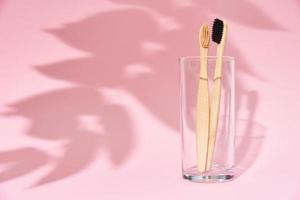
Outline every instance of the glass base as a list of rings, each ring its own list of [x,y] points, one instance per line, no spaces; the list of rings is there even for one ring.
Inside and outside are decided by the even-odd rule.
[[[197,167],[193,167],[183,172],[183,178],[191,181],[194,182],[208,183],[225,182],[232,180],[234,177],[234,172],[233,174],[231,167],[229,170],[228,168],[226,169],[214,166],[212,170],[202,173],[198,172]]]

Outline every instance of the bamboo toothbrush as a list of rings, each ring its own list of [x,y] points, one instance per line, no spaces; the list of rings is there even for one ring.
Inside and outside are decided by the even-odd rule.
[[[208,50],[210,39],[209,29],[207,24],[205,24],[200,27],[199,35],[200,55],[200,65],[201,63],[200,71],[200,75],[198,85],[197,103],[196,126],[196,130],[197,162],[198,172],[206,172],[207,152],[208,148],[209,126],[209,98],[208,81],[207,62]]]
[[[227,33],[227,24],[223,21],[219,19],[215,19],[214,22],[212,32],[212,38],[213,42],[217,43],[217,55],[214,74],[212,93],[212,96],[210,108],[210,114],[209,141],[208,146],[207,163],[206,170],[210,170],[212,166],[212,163],[214,152],[216,138],[218,125],[219,112],[220,108],[221,92],[222,67],[222,58],[225,46]]]

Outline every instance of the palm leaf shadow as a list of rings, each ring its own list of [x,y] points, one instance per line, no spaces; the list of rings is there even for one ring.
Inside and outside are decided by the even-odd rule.
[[[177,124],[178,103],[174,100],[178,95],[178,89],[173,83],[179,81],[175,78],[178,71],[173,67],[178,64],[174,62],[175,58],[185,54],[182,52],[189,52],[189,46],[184,44],[186,38],[193,38],[193,35],[187,34],[196,32],[188,28],[194,28],[193,23],[189,20],[194,17],[195,13],[200,13],[196,18],[208,19],[212,13],[217,13],[241,24],[256,29],[262,29],[285,30],[281,26],[275,22],[256,6],[246,1],[240,1],[235,4],[226,4],[224,8],[221,1],[213,1],[207,4],[202,13],[198,12],[199,6],[194,4],[192,8],[183,10],[180,16],[173,11],[167,3],[163,3],[156,1],[129,1],[131,5],[146,7],[151,9],[162,17],[171,16],[178,22],[181,28],[175,31],[166,33],[157,26],[152,23],[147,23],[152,16],[141,9],[134,8],[96,15],[76,23],[67,25],[63,29],[50,32],[69,45],[77,48],[88,47],[83,49],[94,54],[93,56],[83,59],[69,60],[48,65],[37,69],[41,73],[52,78],[63,80],[95,87],[107,86],[112,87],[123,87],[136,96],[149,110],[154,115],[172,128],[178,129]],[[256,73],[248,63],[242,54],[231,44],[228,49],[229,54],[238,58],[238,74],[250,76],[263,81],[263,77]],[[142,75],[133,79],[127,79],[124,76],[124,68],[134,62],[140,62],[151,67],[151,73]],[[253,133],[251,131],[256,124],[254,112],[256,108],[252,107],[247,121],[249,130],[244,135],[244,142],[241,144],[248,144],[242,147],[243,155],[238,158],[240,160],[245,158],[251,146],[249,139]],[[91,33],[101,33],[95,38],[101,38],[101,41],[97,47],[86,45],[85,39],[78,36],[79,27],[84,27],[84,35]],[[164,50],[157,51],[149,55],[141,52],[141,46],[145,40],[148,41],[153,41],[166,47]],[[250,95],[248,100],[256,102],[249,102],[249,105],[257,106],[257,98],[253,99],[251,95],[254,91],[248,91],[247,87],[239,77],[238,79],[238,100],[241,95]],[[112,54],[111,49],[117,52],[118,60],[107,60]],[[77,72],[84,73],[81,77],[68,73],[71,68]],[[126,25],[131,28],[130,31],[122,32],[124,25],[124,20]],[[95,29],[96,25],[93,22],[102,22],[99,29]],[[110,66],[110,68],[105,68],[97,67],[97,63],[103,63],[99,66]],[[106,69],[108,73],[102,76],[100,72]],[[259,144],[255,150],[260,151],[262,144]],[[112,30],[119,34],[111,36]],[[126,41],[127,43],[121,44],[118,40]],[[253,161],[257,155],[257,151],[255,156],[251,155]],[[99,74],[97,78],[93,77],[93,74]],[[105,47],[109,47],[108,54]],[[242,13],[236,10],[238,9],[243,11]],[[250,167],[250,163],[248,165],[244,168]],[[88,65],[88,70],[84,70]],[[88,76],[93,78],[88,80]],[[236,106],[240,108],[241,104]],[[113,21],[106,19],[114,19]],[[131,34],[133,30],[135,34]],[[264,129],[263,125],[259,125]]]
[[[50,172],[40,179],[35,186],[57,181],[80,172],[90,164],[96,157],[100,149],[109,150],[113,164],[120,165],[126,160],[132,148],[133,139],[130,120],[124,107],[104,103],[101,96],[95,90],[100,87],[123,88],[139,99],[142,104],[157,118],[173,129],[178,130],[178,99],[178,72],[176,58],[183,55],[198,52],[197,46],[191,48],[190,44],[197,44],[193,33],[197,32],[198,26],[193,19],[209,20],[211,15],[217,14],[248,27],[259,29],[283,30],[283,28],[255,5],[246,1],[238,1],[230,0],[226,5],[219,1],[205,1],[192,2],[190,6],[177,9],[168,1],[124,1],[119,5],[127,7],[119,10],[97,14],[79,21],[67,24],[63,28],[46,31],[60,39],[63,43],[91,54],[87,57],[67,60],[36,67],[37,71],[48,77],[78,84],[80,87],[59,90],[41,94],[18,102],[11,105],[17,115],[26,117],[32,123],[26,134],[31,137],[52,141],[66,141],[63,154],[58,158]],[[107,130],[101,135],[93,131],[81,130],[78,126],[77,118],[82,115],[102,116],[103,123]],[[263,80],[248,64],[243,55],[238,51],[234,45],[230,45],[228,50],[231,54],[239,59],[238,73]],[[150,67],[150,71],[133,77],[125,76],[127,67],[136,63]],[[171,19],[179,25],[172,29],[166,29],[160,25],[160,21],[167,18]],[[162,45],[162,49],[148,49],[143,45],[146,41]],[[249,92],[246,85],[240,80],[239,94]],[[249,121],[254,121],[254,115],[250,115]],[[117,142],[121,135],[122,141]],[[245,155],[248,149],[243,149]]]
[[[60,180],[80,172],[91,164],[98,154],[99,150],[104,150],[108,152],[112,162],[116,167],[125,162],[130,153],[133,143],[131,123],[123,107],[105,102],[97,90],[81,87],[73,87],[49,92],[28,98],[9,105],[12,110],[11,115],[22,116],[30,120],[30,125],[26,132],[27,136],[55,142],[62,141],[66,143],[62,148],[62,152],[59,157],[50,159],[54,162],[52,169],[33,186],[38,186]],[[83,116],[91,116],[96,119],[93,123],[102,127],[101,129],[97,129],[88,127],[83,127],[78,120]],[[15,150],[11,150],[12,158],[19,159],[14,154],[21,156],[25,161],[30,160],[23,151]],[[34,168],[44,166],[49,163],[38,163]],[[3,151],[0,155],[0,160],[4,153]],[[117,138],[122,137],[122,142]],[[119,124],[116,127],[115,123]]]
[[[5,166],[4,170],[0,170],[0,182],[5,182],[28,174],[34,171],[39,169],[47,164],[49,160],[50,156],[45,153],[44,152],[32,147],[25,147],[21,148],[12,150],[8,150],[0,152],[0,165],[4,165]]]
[[[242,25],[250,28],[264,30],[274,30],[283,31],[286,29],[282,25],[273,19],[266,11],[267,10],[265,6],[259,7],[259,4],[255,4],[248,0],[225,0],[227,1],[219,0],[208,1],[204,0],[186,0],[184,4],[180,1],[172,0],[166,1],[152,0],[154,1],[138,0],[112,0],[112,1],[128,7],[128,5],[151,9],[153,11],[162,16],[168,16],[174,18],[178,22],[184,25],[190,22],[196,23],[194,20],[203,20],[208,18],[210,22],[213,17],[220,17]]]

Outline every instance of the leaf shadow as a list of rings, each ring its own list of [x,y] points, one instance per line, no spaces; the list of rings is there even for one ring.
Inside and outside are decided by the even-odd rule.
[[[0,182],[3,182],[14,179],[27,174],[36,170],[42,167],[47,164],[48,164],[49,156],[45,153],[44,152],[32,147],[24,147],[17,149],[4,151],[0,152],[0,165],[4,165],[4,169],[0,171]]]
[[[9,105],[11,112],[5,114],[12,116],[20,116],[24,117],[30,121],[30,126],[25,133],[30,137],[56,142],[62,142],[66,145],[61,146],[61,155],[51,158],[53,165],[52,169],[33,186],[34,187],[60,180],[80,172],[91,164],[96,158],[99,152],[103,151],[107,152],[113,165],[118,166],[125,162],[130,153],[133,146],[133,139],[130,119],[122,106],[106,102],[96,89],[81,87],[72,87],[48,92],[25,99]],[[0,173],[1,181],[6,181],[31,172],[36,169],[49,164],[48,154],[33,148],[23,148],[0,153],[0,159],[1,163],[14,163],[7,171]],[[118,139],[122,136],[122,140]]]
[[[198,32],[198,24],[193,19],[200,21],[211,21],[211,16],[217,14],[248,27],[257,29],[284,30],[282,26],[274,21],[258,7],[246,0],[238,1],[231,0],[225,4],[220,1],[191,1],[183,5],[169,1],[144,1],[129,0],[119,3],[120,9],[99,13],[75,22],[69,23],[58,29],[44,30],[49,34],[56,37],[69,46],[86,52],[91,56],[65,60],[34,67],[41,75],[51,78],[78,85],[72,88],[54,90],[12,103],[10,107],[15,110],[13,115],[22,116],[31,121],[31,126],[26,132],[27,136],[49,141],[65,141],[64,150],[61,156],[56,159],[54,167],[33,186],[34,187],[57,181],[76,174],[88,167],[96,158],[99,151],[104,149],[110,153],[112,163],[118,166],[125,162],[133,148],[134,138],[132,128],[132,122],[127,112],[122,106],[103,101],[101,93],[97,92],[97,88],[106,87],[126,90],[137,98],[152,115],[174,130],[179,130],[179,91],[178,78],[179,71],[177,58],[184,55],[193,55],[198,52],[197,39],[193,34]],[[263,78],[250,66],[242,53],[233,44],[229,44],[227,49],[229,54],[238,58],[237,69],[238,77],[237,99],[246,94],[251,94],[247,98],[251,106],[249,116],[245,120],[249,129],[242,137],[242,148],[240,156],[241,161],[250,150],[249,138],[253,134],[254,112],[259,102],[259,95],[257,90],[249,89],[242,79],[243,76],[249,76],[263,82]],[[93,130],[82,130],[77,119],[85,115],[91,116],[104,126],[105,131]],[[45,155],[41,162],[22,172],[7,176],[2,180],[8,180],[29,173],[42,166],[47,166],[48,154],[35,150]],[[9,151],[12,155],[18,151],[25,156],[29,153],[22,148]],[[255,155],[250,160],[255,160],[261,148],[255,148]],[[11,159],[18,163],[19,157],[13,155]],[[245,172],[253,162],[243,166]],[[5,152],[0,153],[0,161]],[[140,68],[147,69],[140,72]]]

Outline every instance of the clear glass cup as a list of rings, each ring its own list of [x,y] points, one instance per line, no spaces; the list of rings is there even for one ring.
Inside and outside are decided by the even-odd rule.
[[[212,160],[212,164],[210,168],[203,172],[199,171],[197,165],[196,125],[196,112],[198,89],[199,74],[201,69],[200,62],[200,57],[181,57],[180,60],[180,112],[181,120],[180,118],[182,139],[182,172],[183,178],[196,182],[221,182],[231,180],[234,176],[234,148],[235,126],[235,61],[233,57],[224,57],[222,59],[221,97],[220,104],[220,110],[218,120],[218,124],[215,143]],[[208,59],[208,71],[209,97],[211,103],[211,92],[213,84],[214,71],[216,60],[216,56],[211,56],[206,58]]]

